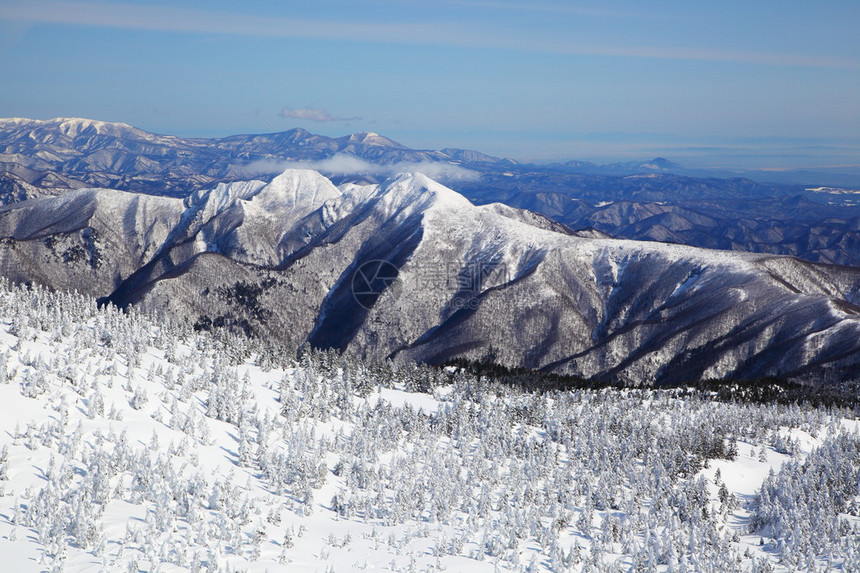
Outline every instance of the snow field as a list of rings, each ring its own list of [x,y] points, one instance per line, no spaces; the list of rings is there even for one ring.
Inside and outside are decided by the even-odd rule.
[[[459,372],[316,353],[294,360],[249,339],[197,334],[168,320],[98,308],[81,296],[1,286],[0,295],[0,553],[9,571],[498,571],[753,571],[832,568],[850,571],[860,564],[858,522],[860,443],[855,416],[846,410],[713,402],[705,397],[644,390],[529,393]]]

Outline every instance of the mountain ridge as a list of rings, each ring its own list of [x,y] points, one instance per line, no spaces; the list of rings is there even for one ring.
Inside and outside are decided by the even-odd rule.
[[[288,161],[306,161],[319,160],[340,153],[380,164],[392,164],[400,162],[461,162],[440,151],[415,150],[373,132],[362,132],[334,138],[315,134],[300,128],[274,133],[235,135],[217,138],[187,138],[149,133],[127,124],[76,118],[57,118],[46,120],[13,119],[0,120],[0,164],[29,183],[39,180],[27,170],[39,172],[49,171],[69,177],[86,186],[100,186],[163,195],[183,196],[216,183],[243,179],[248,165],[265,160]],[[448,149],[463,156],[478,152]]]
[[[202,328],[227,327],[280,342],[289,349],[307,345],[353,352],[361,356],[397,357],[438,364],[453,358],[479,360],[494,352],[499,363],[632,384],[676,382],[712,377],[777,375],[825,380],[846,378],[860,361],[860,270],[765,255],[706,250],[680,245],[593,238],[566,231],[539,217],[498,205],[473,206],[465,197],[421,174],[400,174],[378,185],[335,185],[317,172],[289,169],[273,180],[224,184],[182,200],[107,190],[83,190],[0,208],[0,273],[17,282],[30,280],[61,290],[78,290],[121,306],[131,305],[184,318]],[[370,295],[356,296],[354,284],[358,271],[381,260],[395,267],[397,276]],[[306,197],[299,207],[291,201],[293,188]],[[273,200],[263,210],[253,206],[265,196]]]

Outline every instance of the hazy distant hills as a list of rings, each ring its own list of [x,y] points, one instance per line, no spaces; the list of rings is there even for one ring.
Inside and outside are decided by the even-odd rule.
[[[460,357],[633,383],[677,382],[705,377],[783,375],[824,381],[849,377],[860,365],[860,270],[808,263],[791,258],[698,249],[686,246],[604,239],[594,233],[572,234],[543,217],[498,204],[475,206],[460,194],[422,175],[403,174],[374,185],[335,184],[313,170],[289,170],[270,181],[236,182],[193,193],[184,199],[88,188],[0,208],[0,273],[18,282],[29,281],[183,317],[199,328],[229,327],[282,342],[287,349],[303,345],[350,350],[362,355],[401,356],[434,363]]]
[[[860,266],[860,189],[762,183],[747,178],[706,176],[661,158],[603,165],[577,161],[548,165],[528,165],[462,149],[414,150],[378,134],[364,133],[332,138],[297,129],[279,133],[196,139],[151,134],[125,124],[61,118],[44,121],[17,119],[0,120],[0,203],[15,202],[24,198],[50,195],[80,187],[102,187],[180,198],[216,184],[253,178],[269,179],[287,167],[314,168],[338,183],[351,182],[378,183],[399,171],[421,171],[449,185],[477,204],[499,202],[540,213],[575,230],[593,229],[618,238],[670,242],[712,248],[790,255],[818,262]]]
[[[456,188],[476,203],[499,202],[540,213],[575,229],[594,228],[615,237],[677,243],[712,248],[789,255],[819,262],[860,266],[860,207],[851,204],[850,197],[821,193],[761,184],[748,179],[696,178],[671,174],[600,176],[560,173],[532,172],[513,177],[486,173],[480,180],[459,182]]]
[[[57,118],[52,120],[0,119],[0,170],[16,175],[23,181],[43,187],[103,187],[160,195],[184,197],[189,193],[223,181],[241,180],[261,171],[279,172],[278,161],[316,161],[340,154],[373,163],[383,164],[457,161],[467,163],[511,165],[512,161],[493,158],[476,152],[453,149],[442,151],[423,151],[413,150],[378,134],[362,133],[335,138],[312,134],[301,128],[279,133],[255,135],[237,135],[223,138],[199,139],[152,134],[122,123],[109,123],[84,119]]]

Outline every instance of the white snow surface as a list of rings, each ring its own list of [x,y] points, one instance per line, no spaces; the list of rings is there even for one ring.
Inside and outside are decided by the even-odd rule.
[[[242,338],[217,339],[193,333],[172,321],[97,309],[83,297],[0,287],[0,554],[7,571],[221,570],[244,571],[485,571],[632,570],[677,571],[682,561],[687,571],[760,571],[762,563],[779,571],[828,567],[827,558],[794,557],[782,539],[763,539],[750,527],[755,495],[770,472],[802,460],[837,436],[860,442],[857,422],[847,411],[723,404],[645,391],[530,394],[486,385],[449,368],[444,374],[412,366],[380,367],[320,358],[292,363]],[[828,548],[831,569],[857,570],[857,498],[843,513],[848,536]],[[735,427],[735,458],[709,458],[704,469],[678,444],[724,435],[727,424]],[[719,484],[725,484],[731,501],[720,500]],[[432,381],[423,393],[415,391],[421,380]]]

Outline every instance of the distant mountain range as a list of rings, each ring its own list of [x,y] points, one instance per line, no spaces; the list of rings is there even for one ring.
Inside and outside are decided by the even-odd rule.
[[[511,177],[500,174],[484,174],[479,180],[458,182],[456,188],[477,204],[499,202],[540,213],[575,229],[593,228],[618,238],[669,242],[711,248],[797,256],[812,261],[855,266],[860,266],[860,206],[852,204],[860,195],[860,191],[853,194],[815,192],[762,184],[746,179],[708,179],[666,174],[602,176],[534,171]]]
[[[220,183],[255,178],[269,179],[287,167],[313,168],[337,182],[378,183],[398,171],[420,171],[453,187],[477,204],[499,202],[545,215],[573,229],[594,229],[617,238],[673,242],[704,247],[790,255],[818,262],[860,266],[860,190],[828,187],[822,183],[807,186],[764,184],[749,179],[708,177],[664,159],[603,165],[572,161],[562,164],[530,165],[462,149],[415,150],[377,134],[361,133],[333,139],[298,129],[272,134],[234,136],[214,139],[191,139],[151,134],[128,125],[87,120],[62,118],[44,121],[21,119],[0,120],[0,203],[6,204],[30,197],[54,195],[68,189],[87,187],[111,188],[179,198]]]
[[[110,188],[159,195],[183,197],[196,190],[210,187],[219,182],[240,180],[263,171],[281,172],[277,165],[285,161],[302,162],[316,161],[342,155],[381,165],[404,163],[449,162],[475,167],[481,165],[510,165],[514,162],[464,150],[423,151],[413,150],[375,133],[359,133],[337,138],[315,135],[303,129],[294,129],[280,133],[257,135],[239,135],[216,139],[188,138],[152,134],[123,123],[109,123],[92,120],[59,118],[54,120],[0,119],[0,171],[15,175],[24,182],[46,188],[58,187],[79,188],[84,186]]]
[[[228,327],[282,342],[287,349],[304,345],[437,363],[458,357],[636,384],[679,382],[703,378],[781,375],[821,381],[845,379],[860,367],[860,269],[814,264],[792,258],[701,249],[677,245],[605,239],[594,230],[576,234],[539,215],[498,204],[476,206],[456,192],[420,174],[401,174],[377,184],[334,183],[311,170],[288,170],[268,182],[253,180],[223,184],[178,199],[112,190],[84,189],[8,205],[0,210],[0,274],[18,282],[32,281],[58,289],[74,289],[122,306],[132,305],[185,318],[201,329]]]
[[[590,174],[622,175],[665,172],[670,174],[685,170],[682,166],[663,158],[655,158],[646,162],[633,161],[605,164],[596,164],[591,162],[572,160],[561,163],[552,163],[548,166],[574,172]]]

